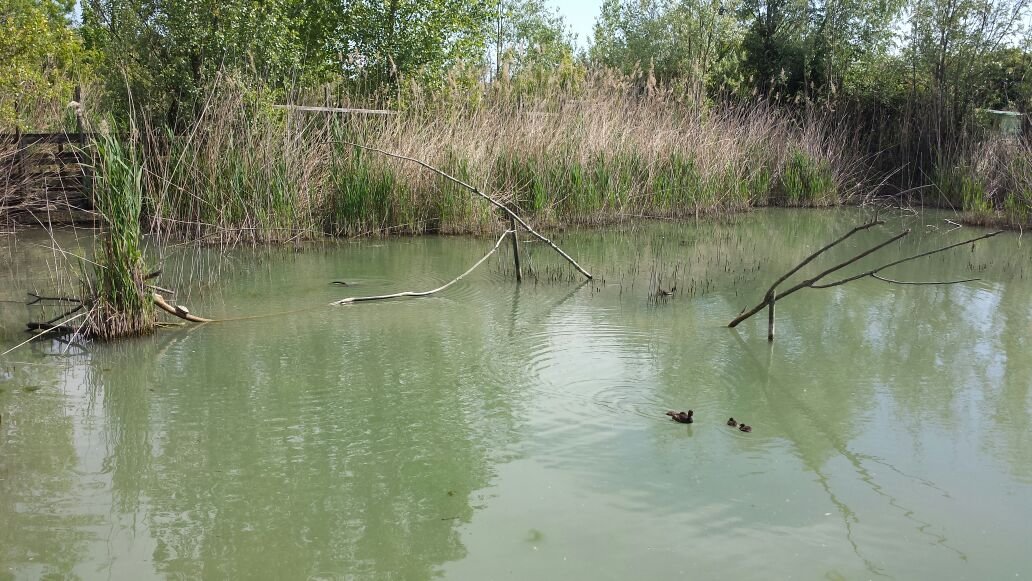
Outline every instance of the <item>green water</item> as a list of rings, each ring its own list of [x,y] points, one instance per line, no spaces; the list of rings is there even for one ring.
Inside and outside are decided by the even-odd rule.
[[[516,286],[507,249],[443,294],[432,298],[328,307],[338,297],[437,287],[478,259],[494,240],[432,237],[358,242],[269,251],[163,248],[165,280],[195,313],[219,318],[290,312],[276,316],[161,331],[155,337],[101,346],[38,341],[0,359],[0,579],[425,579],[1006,579],[1032,576],[1032,268],[1029,242],[1011,233],[885,273],[907,281],[980,277],[978,282],[952,286],[900,286],[867,279],[832,289],[803,291],[778,304],[778,339],[768,346],[765,313],[733,330],[723,326],[795,262],[863,219],[856,210],[759,212],[695,224],[653,224],[556,236],[597,277],[584,285],[542,246],[525,244],[534,275]],[[27,289],[75,288],[76,268],[40,233],[0,237],[0,300],[0,352],[23,340],[22,325],[40,310],[20,304]],[[887,227],[858,236],[808,273],[907,226],[915,233],[879,255],[888,259],[977,235],[978,229],[951,230],[941,213],[890,217]],[[664,411],[693,408],[696,424],[674,424]],[[60,236],[65,251],[86,251],[88,237]],[[754,425],[750,435],[724,425],[730,415]],[[653,300],[652,292],[676,284],[675,296]],[[327,284],[337,278],[354,284],[346,289]]]

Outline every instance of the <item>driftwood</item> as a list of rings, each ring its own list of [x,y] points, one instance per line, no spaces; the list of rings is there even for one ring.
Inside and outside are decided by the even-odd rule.
[[[977,278],[946,281],[901,281],[880,276],[879,273],[885,269],[998,235],[1004,231],[996,231],[963,241],[900,259],[857,274],[827,283],[819,283],[822,279],[899,240],[910,234],[910,229],[905,230],[858,254],[792,286],[785,291],[778,291],[777,287],[798,271],[828,250],[861,231],[884,223],[880,220],[876,219],[872,221],[854,228],[839,238],[811,254],[796,266],[774,282],[764,296],[763,300],[751,309],[745,310],[727,325],[732,328],[768,307],[768,340],[773,342],[775,323],[775,302],[805,288],[818,289],[830,288],[868,277],[892,284],[919,285],[943,285],[964,283],[978,280]]]
[[[522,282],[523,277],[522,272],[518,234],[518,228],[517,230],[515,219],[510,216],[510,221],[512,236],[512,246],[514,258],[514,265],[517,282]]]
[[[451,281],[437,288],[427,291],[408,291],[385,295],[358,297],[351,297],[332,302],[332,306],[350,304],[358,302],[382,300],[405,297],[423,297],[432,295],[449,287],[469,274],[484,262],[499,249],[502,242],[507,236],[511,234],[515,236],[515,231],[511,230],[506,230],[487,254],[486,254],[467,270]]]
[[[158,293],[152,293],[151,297],[154,304],[169,314],[188,321],[199,323],[213,322],[213,319],[204,318],[191,314],[187,308],[180,305],[174,306],[170,304]]]
[[[571,257],[552,241],[539,233],[518,215],[504,204],[487,195],[475,187],[449,174],[420,160],[379,149],[343,141],[341,143],[363,150],[373,151],[387,156],[413,162],[465,188],[498,208],[507,214],[516,222],[532,235],[549,246],[564,258],[582,274],[588,279],[592,279],[592,275],[584,269]]]

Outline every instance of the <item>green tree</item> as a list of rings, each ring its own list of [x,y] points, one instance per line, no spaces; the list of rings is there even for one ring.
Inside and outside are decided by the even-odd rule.
[[[348,44],[350,58],[347,72],[360,75],[373,87],[386,86],[396,88],[400,79],[406,76],[418,76],[429,82],[439,80],[450,67],[465,62],[479,62],[484,56],[488,25],[495,13],[496,0],[345,0],[344,10],[347,14],[349,39]]]
[[[909,8],[911,25],[905,38],[911,69],[911,84],[915,105],[930,114],[927,121],[934,129],[936,143],[949,133],[960,130],[976,108],[986,105],[996,90],[992,78],[1000,72],[999,50],[1016,42],[1027,31],[1025,27],[1030,15],[1028,0],[912,0]]]
[[[0,0],[0,124],[16,122],[16,108],[31,108],[41,102],[70,98],[72,92],[74,71],[83,61],[82,41],[69,24],[73,1],[69,0]]]
[[[496,14],[489,34],[493,49],[491,57],[494,66],[493,77],[501,76],[504,69],[507,76],[511,78],[534,73],[553,70],[573,60],[574,50],[573,44],[574,38],[562,16],[556,10],[548,8],[542,0],[502,0],[496,8]]]
[[[723,6],[719,0],[605,0],[595,27],[595,42],[591,50],[591,58],[597,63],[627,72],[646,71],[662,82],[677,79],[691,80],[698,87],[721,88],[730,82],[737,83],[737,63],[741,38],[741,29],[732,11]]]
[[[104,54],[102,73],[114,103],[124,109],[134,102],[153,115],[163,115],[170,125],[190,120],[203,90],[221,70],[276,84],[292,79],[304,78],[326,64],[324,58],[314,58],[310,67],[304,60],[306,46],[299,37],[305,3],[292,0],[270,0],[263,2],[244,0],[90,0],[84,10],[84,34],[88,44]]]

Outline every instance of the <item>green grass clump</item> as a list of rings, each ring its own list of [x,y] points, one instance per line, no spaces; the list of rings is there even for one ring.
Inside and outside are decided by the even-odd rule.
[[[374,162],[369,158],[374,154],[348,148],[338,151],[334,161],[324,220],[324,232],[333,235],[353,235],[378,231],[392,221],[392,198],[403,185],[391,166]]]
[[[789,153],[780,177],[780,181],[772,202],[778,204],[790,206],[818,206],[836,203],[838,199],[834,173],[829,163],[814,158],[799,149],[793,149]]]

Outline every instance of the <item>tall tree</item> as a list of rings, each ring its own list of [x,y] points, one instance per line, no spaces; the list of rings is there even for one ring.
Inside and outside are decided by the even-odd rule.
[[[658,80],[687,79],[700,81],[700,85],[718,86],[733,76],[736,66],[741,30],[732,11],[728,9],[718,0],[606,0],[595,26],[595,42],[591,50],[592,59],[599,64],[629,72],[636,70],[649,70]]]
[[[551,71],[573,59],[574,49],[573,45],[574,37],[564,19],[556,10],[548,8],[542,0],[503,0],[497,5],[494,21],[489,23],[490,50],[494,78],[504,74],[510,78],[519,77],[533,72]]]

